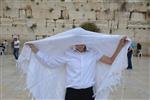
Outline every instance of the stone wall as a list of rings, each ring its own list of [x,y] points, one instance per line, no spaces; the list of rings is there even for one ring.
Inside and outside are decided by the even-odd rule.
[[[142,43],[143,47],[143,54],[146,55],[150,55],[150,1],[148,0],[0,0],[0,42],[6,39],[10,41],[12,41],[12,35],[18,35],[22,43],[25,41],[38,39],[53,35],[58,33],[78,26],[82,23],[88,21],[96,23],[99,28],[100,28],[101,32],[108,34],[114,34],[127,35],[134,41]]]

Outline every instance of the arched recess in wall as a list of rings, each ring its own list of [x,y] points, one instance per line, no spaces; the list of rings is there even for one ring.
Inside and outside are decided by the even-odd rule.
[[[63,6],[62,7],[60,11],[60,15],[59,19],[69,19],[69,12],[67,8]]]

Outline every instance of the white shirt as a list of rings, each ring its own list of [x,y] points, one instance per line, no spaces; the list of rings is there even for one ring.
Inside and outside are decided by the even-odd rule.
[[[5,47],[5,50],[8,46],[8,42],[7,41],[3,41],[3,43]]]
[[[65,53],[65,56],[51,57],[44,53],[40,51],[36,54],[38,59],[44,64],[52,68],[59,66],[66,63],[67,73],[66,87],[71,87],[77,89],[81,89],[90,87],[94,85],[95,83],[96,64],[103,55],[102,53],[93,50],[89,50],[85,52],[81,53],[77,51],[71,50],[70,50]]]
[[[14,41],[14,48],[19,48],[20,44],[20,41],[18,40],[16,41]]]

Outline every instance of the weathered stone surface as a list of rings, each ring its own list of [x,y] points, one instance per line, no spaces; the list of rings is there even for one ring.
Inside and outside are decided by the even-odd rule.
[[[137,41],[135,42],[140,42],[143,44],[149,44],[150,42],[149,37],[150,37],[149,33],[150,29],[150,1],[148,0],[92,0],[39,0],[0,0],[0,36],[0,42],[6,39],[10,41],[12,40],[12,35],[16,34],[19,35],[21,40],[25,40],[26,41],[35,39],[37,35],[42,37],[46,37],[43,35],[47,35],[50,36],[74,27],[78,27],[81,23],[88,21],[96,23],[102,32],[107,34],[111,33],[112,34],[117,34],[114,32],[119,32],[117,33],[127,35],[131,38],[135,38],[133,39]],[[148,52],[144,52],[145,55],[150,55]],[[143,51],[148,51],[148,49],[144,49]],[[133,35],[134,32],[136,32],[136,35]],[[148,39],[146,38],[144,37],[148,37]],[[150,45],[146,45],[144,46],[148,46]],[[32,26],[37,26],[35,27]],[[142,35],[141,33],[142,30]]]

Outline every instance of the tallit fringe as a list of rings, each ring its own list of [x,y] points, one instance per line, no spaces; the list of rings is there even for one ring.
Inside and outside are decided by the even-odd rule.
[[[112,92],[117,89],[117,86],[118,88],[121,84],[121,76],[122,78],[121,73],[110,73],[112,74],[108,74],[107,78],[106,76],[105,78],[101,85],[100,86],[100,87],[94,95],[94,98],[97,94],[98,95],[102,96],[105,95],[105,93],[110,92]]]

